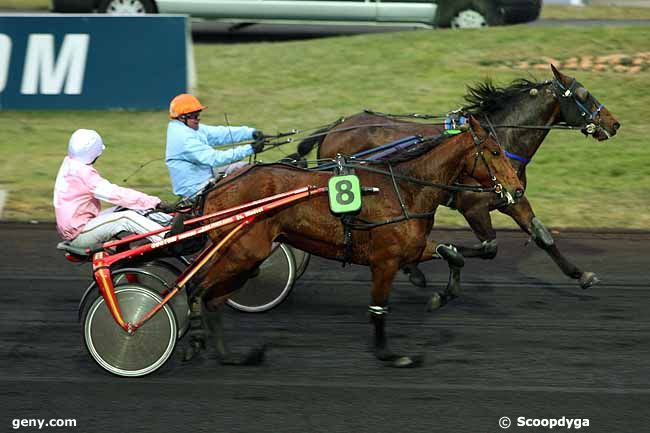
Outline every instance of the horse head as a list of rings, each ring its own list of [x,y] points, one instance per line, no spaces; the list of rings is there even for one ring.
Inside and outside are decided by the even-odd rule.
[[[564,121],[569,125],[579,127],[586,136],[591,135],[599,141],[607,140],[611,136],[615,135],[621,125],[616,117],[602,104],[579,82],[574,78],[563,74],[553,65],[550,66],[554,75],[553,86],[553,91],[560,105],[561,114]]]
[[[524,188],[511,163],[505,152],[492,135],[483,129],[479,121],[470,115],[468,129],[474,143],[474,151],[466,154],[464,161],[464,172],[485,187],[494,188],[494,192],[511,204],[524,195]],[[510,192],[514,192],[514,199]]]

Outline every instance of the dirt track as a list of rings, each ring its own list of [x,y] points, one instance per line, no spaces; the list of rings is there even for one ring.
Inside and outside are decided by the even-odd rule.
[[[423,312],[428,291],[413,288],[401,274],[396,282],[387,329],[397,349],[427,355],[424,367],[411,370],[395,370],[381,366],[367,350],[371,331],[366,315],[369,273],[362,267],[340,268],[340,264],[315,258],[287,302],[268,314],[250,316],[229,310],[226,315],[228,334],[236,347],[243,348],[261,340],[271,344],[266,363],[258,368],[219,367],[211,353],[187,367],[174,360],[154,375],[138,379],[120,379],[104,373],[86,354],[76,319],[76,304],[89,279],[88,266],[74,267],[54,249],[57,239],[53,226],[0,224],[0,297],[2,340],[0,347],[0,426],[11,428],[13,418],[75,418],[78,427],[51,431],[104,432],[110,430],[126,432],[200,431],[221,432],[497,432],[499,417],[510,416],[514,425],[507,431],[550,431],[542,427],[517,427],[517,417],[589,419],[588,432],[647,432],[650,406],[650,289],[650,232],[566,232],[555,236],[562,251],[581,266],[599,274],[604,283],[585,292],[561,274],[547,256],[532,244],[525,248],[523,233],[509,231],[499,232],[500,254],[493,261],[469,261],[464,270],[462,297],[434,314]],[[443,287],[447,273],[438,261],[425,266],[432,287]],[[468,231],[444,231],[437,236],[442,241],[474,242]]]

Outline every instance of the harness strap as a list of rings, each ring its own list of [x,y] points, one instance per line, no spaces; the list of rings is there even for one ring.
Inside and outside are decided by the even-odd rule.
[[[494,188],[489,188],[460,184],[449,185],[425,181],[414,177],[395,173],[393,178],[404,180],[418,185],[437,188],[449,191],[456,191],[487,192],[494,192]],[[359,162],[350,162],[350,164],[358,168],[358,169],[374,173],[390,176],[390,172],[383,170],[369,167]]]
[[[392,166],[389,162],[388,166],[390,173],[391,179],[393,184],[394,190],[398,199],[399,203],[404,215],[405,219],[409,220],[409,215],[408,210],[404,203],[400,193],[399,188],[397,184],[393,170]]]
[[[506,151],[504,151],[505,155],[511,159],[513,159],[523,163],[525,165],[529,163],[530,163],[531,160],[513,153]]]
[[[404,114],[395,114],[385,113],[368,109],[364,109],[363,111],[368,114],[380,116],[384,117],[403,118],[431,119],[444,119],[446,116],[446,114],[441,115],[431,114],[412,113]]]
[[[359,222],[353,222],[349,223],[349,227],[353,230],[357,230],[361,231],[370,230],[374,228],[386,225],[393,224],[408,220],[417,219],[428,219],[432,218],[435,214],[435,212],[430,212],[426,213],[412,213],[407,216],[403,215],[402,216],[393,218],[382,222],[375,222],[369,221],[356,217],[353,218],[352,221],[361,221]]]

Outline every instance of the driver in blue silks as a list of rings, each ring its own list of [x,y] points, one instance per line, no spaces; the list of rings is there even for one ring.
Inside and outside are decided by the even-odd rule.
[[[191,197],[202,190],[214,177],[216,171],[227,174],[233,172],[246,165],[246,162],[236,162],[250,155],[261,152],[264,145],[264,135],[258,130],[245,126],[214,126],[199,124],[201,111],[208,107],[201,104],[197,98],[189,94],[180,94],[171,101],[169,112],[170,120],[167,131],[166,154],[166,163],[171,179],[173,192],[177,195],[186,198]],[[227,150],[216,150],[211,146],[216,146],[234,143],[251,139],[256,141],[252,144],[240,145]]]

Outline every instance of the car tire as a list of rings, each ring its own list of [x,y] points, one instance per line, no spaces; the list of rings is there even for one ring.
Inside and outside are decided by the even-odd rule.
[[[441,4],[438,15],[437,23],[439,27],[466,28],[478,28],[503,24],[503,17],[495,5],[492,0],[466,0],[462,1],[452,2]]]
[[[153,0],[101,0],[98,7],[98,11],[102,13],[113,14],[128,14],[133,15],[157,13],[155,4]]]
[[[92,12],[94,8],[94,2],[89,0],[52,0],[52,12],[63,13],[85,13]]]
[[[541,11],[541,3],[536,7],[532,6],[526,9],[518,9],[511,11],[508,14],[507,12],[505,21],[510,24],[514,24],[530,22],[537,20],[539,18]]]

